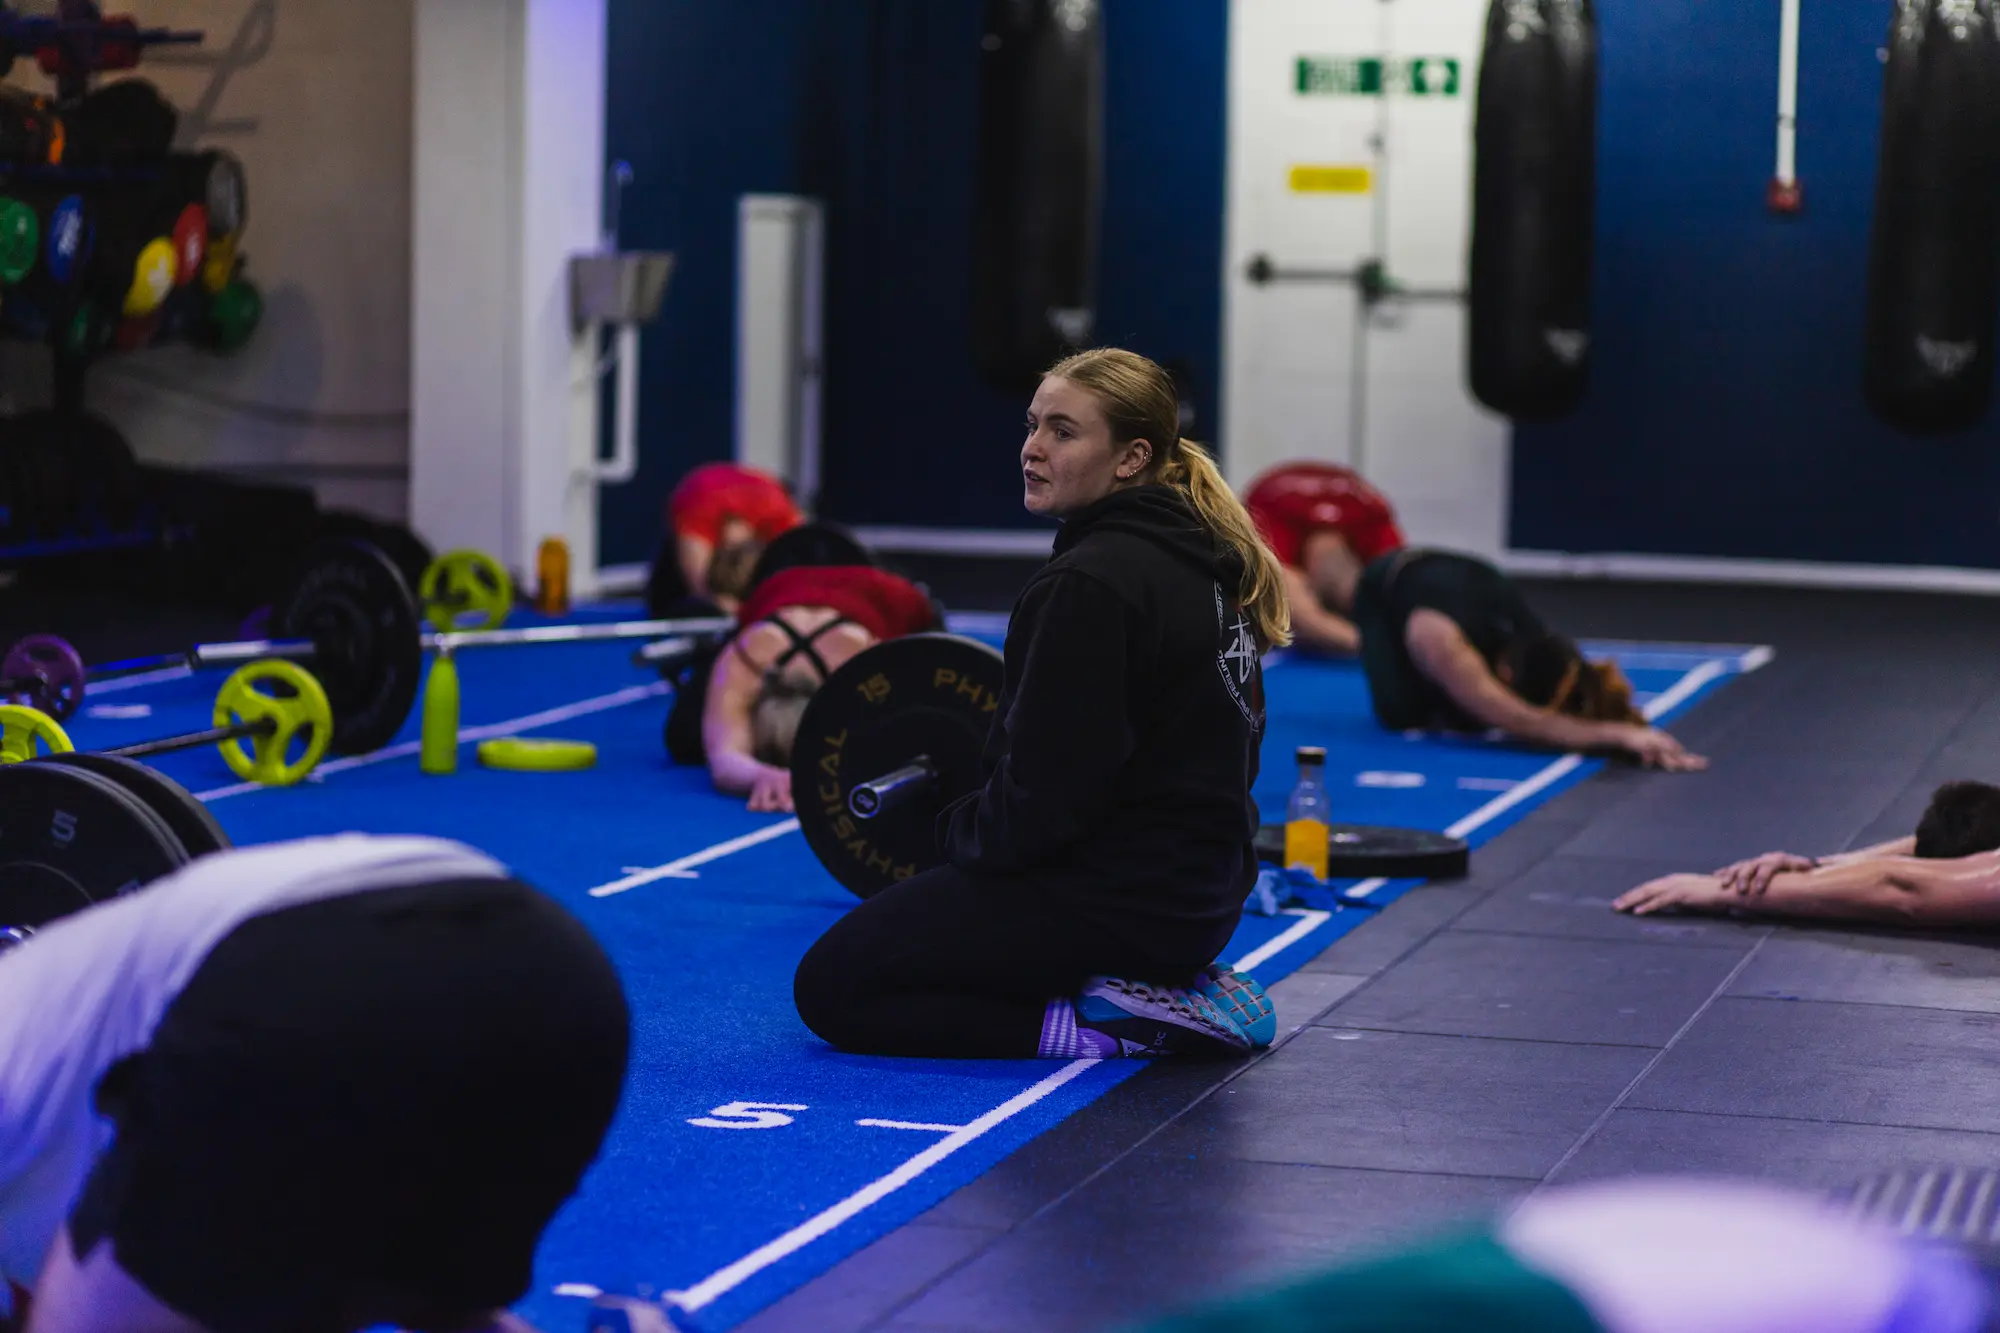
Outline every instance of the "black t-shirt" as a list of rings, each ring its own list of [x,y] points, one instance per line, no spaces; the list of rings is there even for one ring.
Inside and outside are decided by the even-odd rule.
[[[1547,630],[1516,585],[1492,565],[1473,557],[1442,551],[1407,549],[1380,558],[1365,569],[1355,598],[1354,619],[1361,638],[1361,658],[1378,721],[1390,729],[1430,728],[1471,731],[1479,728],[1410,658],[1405,637],[1409,616],[1419,608],[1439,612],[1452,620],[1491,669],[1512,643],[1544,635]]]
[[[1226,942],[1257,869],[1253,844],[1259,816],[1250,791],[1257,775],[1265,709],[1258,646],[1233,598],[1240,569],[1176,492],[1159,486],[1116,493],[1070,519],[1057,539],[1054,557],[1017,598],[1005,646],[1005,684],[984,754],[986,785],[946,810],[939,833],[949,860],[974,878],[1007,892],[1034,893],[1169,964],[1199,968]]]

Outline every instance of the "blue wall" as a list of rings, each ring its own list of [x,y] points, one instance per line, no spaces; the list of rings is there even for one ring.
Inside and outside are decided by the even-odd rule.
[[[1885,2],[1806,5],[1803,13],[1800,171],[1807,211],[1794,221],[1771,217],[1761,202],[1773,159],[1777,8],[1731,0],[1675,0],[1671,3],[1603,4],[1595,361],[1589,398],[1573,418],[1516,429],[1511,541],[1518,547],[2000,567],[2000,413],[1980,430],[1942,439],[1905,436],[1869,417],[1861,399],[1860,365],[1882,70],[1878,57],[1892,7]]]
[[[969,329],[981,0],[612,0],[607,151],[636,167],[622,228],[626,245],[675,249],[681,264],[644,354],[642,472],[632,485],[605,493],[603,557],[612,562],[650,555],[665,492],[688,467],[732,452],[736,197],[749,191],[810,193],[828,201],[828,348],[823,513],[848,522],[1025,527],[1014,465],[1025,401],[987,389],[972,368]],[[1197,432],[1211,438],[1217,417],[1227,0],[1107,0],[1107,152],[1099,337],[1187,367],[1196,388]]]

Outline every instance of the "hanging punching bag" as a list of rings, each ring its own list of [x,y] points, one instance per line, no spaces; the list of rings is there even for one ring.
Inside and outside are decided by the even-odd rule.
[[[974,353],[980,371],[997,389],[1028,389],[1065,349],[1088,345],[1095,325],[1097,240],[1102,159],[1102,24],[1100,0],[988,0],[981,64],[981,134],[974,259]]]
[[[2000,306],[2000,23],[1996,23],[1995,0],[1899,0],[1889,37],[1870,267],[1863,389],[1871,409],[1890,423],[1918,433],[1962,429],[1978,423],[1987,412],[1995,370],[1996,306]]]
[[[1545,418],[1568,412],[1581,400],[1587,380],[1595,191],[1597,32],[1592,0],[1493,0],[1488,9],[1476,109],[1473,222],[1468,301],[1468,368],[1471,391],[1486,406],[1515,418]]]

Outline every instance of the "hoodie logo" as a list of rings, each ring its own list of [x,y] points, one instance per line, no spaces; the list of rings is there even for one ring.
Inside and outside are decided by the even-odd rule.
[[[1264,710],[1260,655],[1251,623],[1244,612],[1227,601],[1220,585],[1216,583],[1214,590],[1219,642],[1217,665],[1222,682],[1241,713],[1253,728],[1262,728]]]

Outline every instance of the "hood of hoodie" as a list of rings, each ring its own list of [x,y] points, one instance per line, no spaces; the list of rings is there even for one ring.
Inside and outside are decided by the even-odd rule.
[[[1236,586],[1242,575],[1242,563],[1234,550],[1218,540],[1202,522],[1182,492],[1169,486],[1148,485],[1115,492],[1068,517],[1054,542],[1054,555],[1060,556],[1092,532],[1115,531],[1140,536],[1210,576],[1228,588]]]

